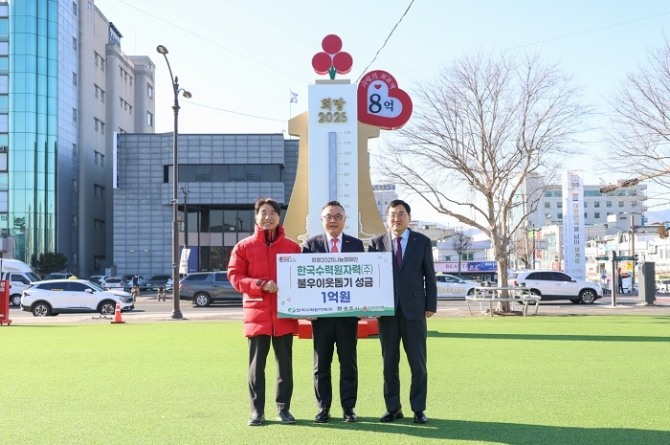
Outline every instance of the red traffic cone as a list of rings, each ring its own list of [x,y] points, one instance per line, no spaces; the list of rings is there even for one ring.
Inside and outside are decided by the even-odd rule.
[[[118,324],[125,323],[122,318],[121,307],[120,302],[117,302],[115,310],[114,320],[110,323],[114,324]]]

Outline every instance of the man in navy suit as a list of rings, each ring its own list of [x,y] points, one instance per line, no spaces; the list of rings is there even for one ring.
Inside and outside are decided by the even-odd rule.
[[[400,381],[399,374],[400,342],[402,341],[411,371],[410,403],[414,416],[413,423],[424,424],[429,422],[425,414],[427,394],[427,319],[437,311],[437,289],[432,252],[431,239],[408,228],[411,218],[411,207],[403,200],[393,200],[387,208],[387,224],[389,232],[371,240],[369,251],[393,252],[394,302],[396,315],[379,317],[379,334],[383,359],[384,395],[387,412],[380,418],[380,422],[390,422],[403,418],[400,399]]]
[[[336,344],[340,367],[340,399],[343,410],[343,417],[345,422],[356,422],[357,418],[354,409],[357,399],[358,380],[357,357],[357,339],[358,317],[325,317],[312,320],[314,358],[314,387],[319,411],[314,420],[319,423],[329,423],[332,398],[331,365]],[[343,233],[346,219],[345,210],[338,201],[330,201],[322,208],[321,217],[324,233],[308,239],[303,248],[303,253],[315,253],[364,252],[364,246],[361,240]]]

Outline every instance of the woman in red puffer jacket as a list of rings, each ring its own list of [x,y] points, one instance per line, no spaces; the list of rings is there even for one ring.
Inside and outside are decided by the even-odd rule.
[[[300,253],[301,249],[299,245],[285,236],[283,228],[279,223],[281,210],[277,202],[268,198],[260,198],[255,205],[255,234],[240,241],[233,249],[228,267],[227,275],[235,289],[243,294],[243,311],[244,335],[248,337],[249,353],[249,369],[248,376],[250,396],[251,416],[248,422],[250,426],[262,425],[264,418],[265,394],[265,365],[270,346],[273,347],[278,367],[276,399],[279,420],[283,423],[296,423],[289,410],[293,387],[292,356],[293,335],[298,333],[298,321],[295,319],[277,318],[277,310],[276,255],[287,253]]]

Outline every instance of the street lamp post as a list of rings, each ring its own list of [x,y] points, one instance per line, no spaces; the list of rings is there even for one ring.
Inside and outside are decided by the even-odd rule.
[[[185,190],[182,185],[180,188],[184,196],[184,234],[185,232],[184,239],[184,250],[188,249],[188,238],[189,234],[188,225],[188,197],[189,191]]]
[[[174,114],[173,141],[172,154],[173,158],[172,191],[172,250],[171,254],[172,264],[173,294],[173,309],[170,318],[175,320],[184,318],[180,308],[179,281],[179,236],[178,213],[178,129],[179,97],[180,92],[186,98],[191,98],[191,93],[179,87],[178,77],[173,75],[169,61],[167,57],[168,51],[166,47],[162,45],[157,45],[157,52],[163,56],[167,64],[172,85],[174,98],[174,102],[172,107]]]

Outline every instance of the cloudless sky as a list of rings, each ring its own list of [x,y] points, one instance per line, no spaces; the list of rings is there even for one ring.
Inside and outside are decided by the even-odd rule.
[[[595,125],[606,125],[607,100],[613,97],[627,75],[646,63],[649,51],[663,46],[670,33],[670,0],[660,0],[387,0],[383,1],[353,0],[322,1],[318,0],[96,0],[95,4],[123,35],[121,46],[126,55],[149,55],[156,65],[156,132],[171,132],[173,123],[171,83],[165,62],[155,48],[160,43],[168,48],[170,64],[182,87],[193,94],[192,99],[180,99],[179,133],[280,133],[286,131],[288,118],[306,111],[308,85],[328,76],[318,76],[311,67],[312,56],[320,50],[323,37],[332,33],[342,37],[343,49],[352,55],[355,64],[349,74],[337,77],[355,81],[365,72],[376,69],[389,71],[410,96],[416,85],[430,80],[439,70],[466,55],[499,51],[511,55],[537,54],[545,64],[556,64],[582,88],[584,103],[595,107],[601,117],[594,119]],[[583,156],[568,163],[568,168],[585,170],[588,185],[598,183],[598,178],[616,179]],[[599,141],[599,131],[584,138],[584,151],[606,154],[607,146]],[[298,94],[298,104],[289,104],[290,90]],[[383,131],[378,144],[383,144],[389,132]],[[384,46],[385,41],[397,23],[397,28]]]

